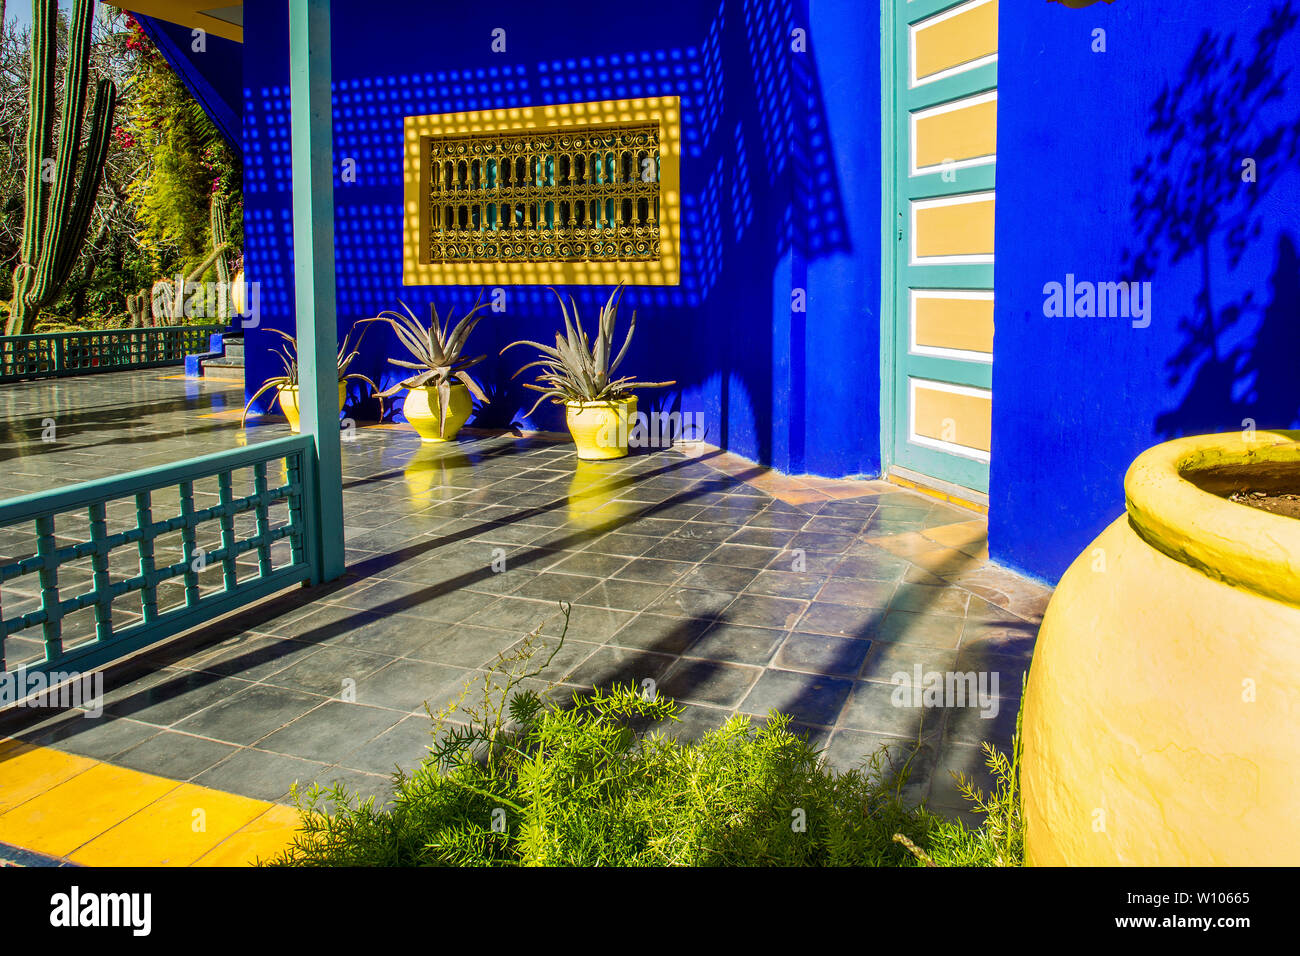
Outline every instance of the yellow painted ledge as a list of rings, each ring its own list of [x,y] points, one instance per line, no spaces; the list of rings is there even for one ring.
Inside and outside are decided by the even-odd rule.
[[[299,817],[292,808],[115,766],[104,762],[6,738],[0,741],[0,843],[85,866],[242,866],[272,856],[291,843]]]

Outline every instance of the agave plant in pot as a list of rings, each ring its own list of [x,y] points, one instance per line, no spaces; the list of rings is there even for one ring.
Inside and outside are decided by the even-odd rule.
[[[299,393],[299,372],[296,341],[295,337],[276,329],[267,329],[285,340],[286,344],[269,350],[280,360],[285,374],[266,379],[245,405],[241,419],[241,427],[245,425],[248,414],[254,403],[263,394],[272,389],[276,390],[278,403],[293,433],[300,432]],[[340,408],[345,404],[348,381],[359,381],[369,385],[380,401],[381,417],[383,408],[382,397],[378,393],[378,386],[365,375],[358,373],[349,373],[348,369],[359,354],[360,343],[364,332],[359,336],[355,347],[350,345],[350,332],[345,336],[337,355],[338,394]]]
[[[502,352],[521,344],[536,348],[542,357],[519,368],[515,377],[532,368],[542,368],[535,384],[526,382],[524,387],[542,394],[526,416],[530,415],[547,399],[566,407],[566,423],[577,447],[578,458],[585,460],[607,460],[627,456],[629,433],[637,416],[637,400],[632,389],[675,386],[676,382],[641,382],[630,376],[612,378],[628,351],[635,327],[636,316],[634,311],[618,355],[613,354],[614,335],[623,288],[621,281],[600,311],[594,339],[590,339],[582,325],[576,304],[571,296],[568,308],[555,290],[551,289],[560,304],[564,321],[564,333],[556,332],[554,348],[527,339],[511,343]]]
[[[362,322],[379,322],[390,326],[415,361],[391,358],[390,363],[416,372],[378,395],[385,398],[403,389],[408,389],[402,412],[424,442],[452,441],[473,411],[471,395],[486,404],[489,398],[466,371],[486,359],[486,354],[471,358],[463,356],[468,337],[482,317],[479,313],[483,306],[480,296],[471,309],[453,325],[453,316],[449,314],[444,324],[434,305],[430,306],[432,317],[430,325],[425,327],[405,303],[401,303],[404,314],[389,310]]]

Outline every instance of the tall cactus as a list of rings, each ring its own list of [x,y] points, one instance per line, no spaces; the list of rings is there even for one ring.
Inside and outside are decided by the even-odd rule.
[[[227,204],[225,198],[219,195],[214,195],[211,200],[210,207],[210,226],[212,246],[214,250],[228,248]],[[216,258],[217,279],[223,285],[229,282],[229,273],[227,261],[224,252]]]
[[[71,272],[82,245],[101,182],[116,102],[116,88],[110,80],[97,82],[90,118],[90,136],[84,150],[81,143],[89,69],[90,42],[95,0],[75,0],[69,36],[61,121],[52,170],[52,184],[44,174],[54,131],[56,96],[57,38],[57,0],[35,0],[28,121],[26,185],[23,232],[19,262],[13,273],[14,295],[6,331],[9,335],[30,333],[39,311],[53,300]],[[76,177],[79,158],[84,151],[80,177]]]

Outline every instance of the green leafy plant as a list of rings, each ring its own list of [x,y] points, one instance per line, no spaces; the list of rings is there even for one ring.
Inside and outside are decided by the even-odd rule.
[[[289,387],[296,387],[299,383],[299,372],[297,358],[296,337],[276,329],[267,329],[285,340],[286,344],[269,349],[280,361],[285,373],[266,379],[245,405],[241,419],[241,428],[246,422],[247,416],[252,406],[261,395],[272,389],[280,390]],[[365,375],[346,371],[359,354],[359,345],[364,332],[358,338],[356,347],[350,346],[350,334],[346,335],[339,349],[337,357],[338,382],[357,380],[368,384],[379,399],[382,414],[382,399],[375,384]]]
[[[681,707],[660,695],[648,696],[629,686],[581,694],[562,706],[532,686],[563,645],[563,635],[539,666],[531,659],[547,650],[535,631],[512,651],[502,653],[483,681],[481,702],[465,707],[471,688],[435,714],[430,755],[413,773],[395,773],[393,802],[386,808],[354,797],[342,786],[292,791],[302,819],[294,842],[270,863],[288,866],[335,865],[877,865],[900,866],[1013,865],[1019,862],[1018,812],[975,830],[904,801],[902,793],[911,765],[882,749],[867,758],[862,768],[836,774],[825,767],[818,751],[790,730],[789,717],[774,713],[761,723],[739,715],[694,742],[679,742],[663,731],[678,719]],[[1012,789],[992,799],[990,817],[1016,798]],[[1008,761],[1000,771],[1014,774],[1015,763]]]
[[[432,302],[430,325],[426,328],[404,302],[400,303],[405,314],[388,309],[373,318],[363,319],[362,323],[379,322],[390,326],[415,361],[390,358],[390,363],[417,372],[378,395],[388,397],[403,389],[412,389],[430,385],[436,388],[439,400],[439,428],[444,430],[453,380],[464,385],[474,397],[486,404],[490,399],[466,371],[486,359],[486,354],[471,358],[464,357],[463,353],[469,336],[482,317],[478,313],[483,308],[481,293],[473,307],[453,325],[453,316],[449,314],[444,324]]]
[[[70,26],[61,113],[58,109],[59,93],[56,82],[57,52],[57,3],[53,0],[37,0],[33,9],[34,18],[26,148],[26,187],[20,255],[13,274],[13,298],[6,326],[6,335],[30,333],[42,308],[56,298],[71,273],[86,236],[104,169],[117,95],[115,83],[105,79],[98,81],[88,117],[86,113],[86,93],[89,76],[94,0],[76,0]],[[58,136],[54,159],[49,158],[49,147],[55,135],[57,113]],[[87,121],[91,132],[85,145],[81,144],[83,123]]]
[[[625,398],[636,388],[657,388],[675,385],[676,381],[658,382],[641,382],[630,376],[612,379],[627,352],[635,329],[636,317],[634,310],[621,348],[611,361],[618,309],[624,286],[621,281],[600,311],[594,340],[589,338],[582,324],[575,301],[571,297],[568,308],[554,288],[550,289],[560,303],[565,325],[564,333],[556,332],[554,348],[529,340],[515,341],[502,349],[501,354],[519,344],[534,347],[543,357],[520,368],[512,379],[532,368],[543,368],[535,383],[525,383],[524,387],[542,394],[525,416],[529,416],[549,397],[555,404],[602,402],[611,402]]]

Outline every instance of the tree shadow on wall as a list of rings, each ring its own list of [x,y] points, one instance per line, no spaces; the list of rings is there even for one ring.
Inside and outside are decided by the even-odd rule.
[[[1245,258],[1265,253],[1266,196],[1295,163],[1300,121],[1267,123],[1262,119],[1284,96],[1291,70],[1277,68],[1279,47],[1295,30],[1300,17],[1289,0],[1270,9],[1265,23],[1246,49],[1238,51],[1237,36],[1204,31],[1178,82],[1166,85],[1151,107],[1147,134],[1158,144],[1133,171],[1132,219],[1138,247],[1125,252],[1125,276],[1131,281],[1149,280],[1161,265],[1187,264],[1199,272],[1199,286],[1190,312],[1179,317],[1178,329],[1184,340],[1165,365],[1170,387],[1189,382],[1179,405],[1156,416],[1156,429],[1162,438],[1239,427],[1248,418],[1262,427],[1286,427],[1300,414],[1300,388],[1295,387],[1295,360],[1300,344],[1300,292],[1296,244],[1290,233],[1277,234],[1270,300],[1262,303],[1251,290],[1225,301],[1215,288],[1216,279],[1236,270]]]

